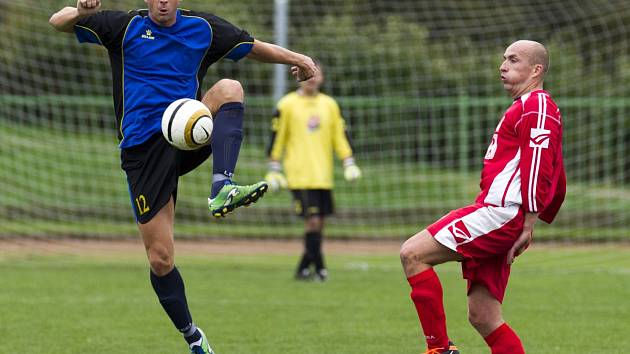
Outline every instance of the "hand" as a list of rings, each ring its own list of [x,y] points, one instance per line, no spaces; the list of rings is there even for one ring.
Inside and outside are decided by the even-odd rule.
[[[533,229],[524,230],[509,251],[507,257],[507,264],[509,265],[513,264],[515,258],[521,254],[527,249],[530,244],[533,237]]]
[[[280,162],[276,161],[269,161],[269,169],[267,173],[264,178],[269,185],[270,190],[275,192],[281,189],[287,188],[288,184],[286,178],[282,172],[282,168]]]
[[[101,6],[101,0],[77,0],[77,6],[76,6],[80,16],[83,17],[87,16],[92,15],[98,12]]]
[[[318,69],[317,66],[311,58],[307,56],[303,56],[302,63],[291,67],[291,73],[299,82],[308,80],[314,76]]]
[[[270,171],[264,176],[265,181],[269,184],[269,187],[272,192],[275,192],[281,189],[287,188],[287,181],[283,173],[282,172],[274,171]]]
[[[361,178],[362,174],[361,170],[360,169],[355,163],[353,158],[348,158],[343,161],[344,167],[344,177],[346,181],[350,181],[351,182]]]

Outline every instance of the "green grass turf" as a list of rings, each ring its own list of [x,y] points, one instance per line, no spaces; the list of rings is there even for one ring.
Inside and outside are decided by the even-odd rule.
[[[186,282],[189,302],[195,320],[207,333],[218,354],[303,354],[316,353],[357,354],[376,353],[401,354],[422,352],[419,325],[411,302],[408,297],[409,289],[399,266],[397,255],[335,255],[328,256],[331,280],[324,284],[294,282],[291,277],[296,256],[278,255],[231,255],[179,256],[178,263]],[[0,273],[2,277],[0,296],[0,353],[47,353],[56,354],[79,353],[187,353],[184,343],[161,310],[149,283],[146,263],[139,248],[137,255],[108,255],[92,256],[0,254]],[[523,338],[528,354],[570,353],[601,354],[626,353],[630,345],[630,247],[617,245],[592,247],[561,245],[531,248],[515,265],[504,307],[504,317]],[[464,354],[489,353],[484,343],[467,322],[465,311],[465,283],[461,280],[457,263],[437,267],[443,284],[449,332]]]

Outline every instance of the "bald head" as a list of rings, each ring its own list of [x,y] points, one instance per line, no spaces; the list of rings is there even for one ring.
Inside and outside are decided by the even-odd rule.
[[[538,42],[529,40],[518,40],[510,45],[508,48],[512,48],[513,50],[522,54],[522,56],[526,58],[531,65],[535,65],[540,64],[543,68],[543,77],[545,73],[546,74],[549,68],[549,55],[547,50],[544,45]]]
[[[549,57],[546,48],[541,44],[537,42],[528,40],[520,40],[513,43],[505,50],[504,59],[499,69],[501,74],[501,80],[505,89],[508,91],[513,98],[519,97],[528,92],[538,89],[542,89],[544,78],[549,66]]]

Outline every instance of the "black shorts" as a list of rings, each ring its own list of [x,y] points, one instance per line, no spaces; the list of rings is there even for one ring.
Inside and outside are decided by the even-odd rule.
[[[312,216],[324,216],[334,214],[334,207],[332,193],[331,189],[300,189],[298,190],[291,190],[294,199],[295,207],[295,211],[297,215],[305,217]]]
[[[196,168],[210,156],[212,151],[210,144],[197,150],[189,151],[179,150],[172,146],[162,136],[159,132],[142,144],[121,150],[121,167],[126,173],[132,206],[137,222],[144,224],[151,220],[168,202],[171,196],[176,200],[177,192],[178,178]]]

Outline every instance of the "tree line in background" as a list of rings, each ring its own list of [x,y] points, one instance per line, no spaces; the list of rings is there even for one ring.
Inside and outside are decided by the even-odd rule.
[[[335,80],[328,85],[332,94],[340,96],[394,96],[398,95],[453,96],[465,93],[474,96],[499,95],[497,72],[503,51],[507,44],[518,38],[529,38],[544,42],[550,49],[553,63],[548,82],[558,96],[627,96],[630,92],[630,45],[630,4],[624,0],[554,1],[502,1],[498,6],[485,1],[471,0],[444,1],[338,0],[303,0],[289,2],[289,33],[290,47],[306,52],[319,59],[326,65],[329,76]],[[90,63],[90,69],[108,73],[107,62],[97,50],[69,45],[70,38],[56,34],[47,24],[48,15],[65,5],[72,5],[73,1],[5,1],[0,2],[0,46],[4,49],[0,55],[2,82],[0,92],[22,94],[58,92],[74,82],[83,69],[82,63]],[[246,29],[262,40],[273,41],[273,1],[215,1],[185,0],[180,6],[215,13]],[[271,67],[254,67],[240,64],[219,66],[215,74],[248,76],[250,94],[270,95]],[[144,1],[126,0],[105,0],[104,8],[126,10],[144,6]],[[92,75],[81,79],[95,78],[91,86],[97,94],[102,92],[103,78]],[[24,80],[26,74],[34,80]]]

